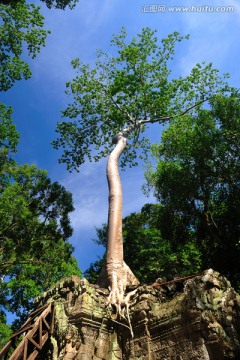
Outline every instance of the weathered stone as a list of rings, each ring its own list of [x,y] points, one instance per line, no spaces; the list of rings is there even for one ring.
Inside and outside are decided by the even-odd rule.
[[[240,298],[226,279],[212,270],[208,270],[204,274],[185,281],[181,280],[163,285],[156,283],[152,286],[140,286],[130,301],[134,303],[130,309],[130,319],[134,337],[132,338],[128,321],[124,319],[114,319],[105,307],[108,294],[107,290],[89,284],[87,280],[74,277],[64,279],[48,292],[38,299],[39,304],[54,301],[56,305],[55,326],[51,341],[45,349],[44,359],[53,360],[81,360],[96,359],[117,360],[121,359],[132,360],[158,360],[217,360],[240,359]]]

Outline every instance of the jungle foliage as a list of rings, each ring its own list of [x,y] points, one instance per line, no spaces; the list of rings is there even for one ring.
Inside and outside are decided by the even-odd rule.
[[[193,116],[189,116],[171,121],[169,126],[163,134],[161,144],[152,146],[153,154],[157,161],[157,167],[146,174],[148,185],[153,188],[156,197],[159,202],[170,209],[176,216],[180,216],[187,229],[193,231],[196,241],[201,252],[204,268],[211,267],[229,277],[235,286],[240,287],[240,267],[239,263],[240,249],[240,162],[240,99],[239,91],[235,90],[229,96],[215,95],[209,102],[209,109],[200,110]]]
[[[175,277],[198,273],[202,268],[201,252],[196,243],[193,232],[187,230],[182,222],[180,218],[169,212],[168,209],[160,204],[146,204],[142,209],[140,213],[133,213],[123,219],[123,232],[124,258],[131,268],[131,269],[142,284],[149,284],[154,282],[157,278],[172,279]],[[96,282],[103,266],[105,254],[103,258],[91,264],[84,274],[91,282]],[[99,245],[106,246],[107,230],[107,226],[104,224],[102,228],[97,228],[97,239],[93,240]]]

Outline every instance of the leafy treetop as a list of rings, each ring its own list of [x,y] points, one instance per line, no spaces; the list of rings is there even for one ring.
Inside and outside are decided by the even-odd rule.
[[[127,44],[127,33],[123,28],[119,34],[113,37],[110,45],[117,49],[117,55],[110,55],[97,50],[97,59],[93,68],[83,63],[78,59],[73,60],[72,64],[77,74],[73,80],[67,83],[67,94],[72,96],[72,101],[63,112],[63,116],[71,120],[59,122],[57,128],[60,137],[52,143],[56,149],[63,148],[63,154],[60,161],[67,164],[68,170],[77,169],[87,159],[96,161],[110,153],[112,137],[127,128],[133,130],[127,134],[130,142],[122,158],[122,166],[128,163],[132,166],[137,164],[137,149],[142,148],[141,157],[145,156],[149,149],[149,140],[144,133],[147,124],[155,122],[162,123],[201,103],[215,92],[227,90],[228,86],[211,64],[197,64],[186,77],[172,78],[169,65],[174,57],[176,44],[189,36],[184,37],[175,32],[164,38],[159,43],[154,31],[149,28],[145,28]]]

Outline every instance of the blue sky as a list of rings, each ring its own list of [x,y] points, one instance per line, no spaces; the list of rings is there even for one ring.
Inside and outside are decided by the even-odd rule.
[[[51,30],[46,46],[34,60],[29,60],[33,75],[30,80],[17,83],[12,89],[2,96],[2,101],[14,108],[13,119],[21,135],[17,158],[19,163],[36,164],[39,168],[48,170],[49,178],[62,184],[73,194],[75,211],[71,216],[74,234],[70,240],[75,248],[75,255],[83,271],[104,251],[91,241],[95,236],[95,228],[107,221],[108,202],[107,204],[108,192],[105,174],[106,158],[97,164],[87,163],[82,166],[79,173],[68,173],[64,165],[58,165],[59,152],[53,149],[50,143],[56,136],[55,132],[56,124],[61,119],[60,111],[65,108],[69,100],[65,94],[65,83],[75,77],[71,65],[71,60],[78,57],[84,62],[93,63],[95,59],[95,49],[102,49],[107,52],[113,52],[109,45],[113,33],[117,34],[124,25],[130,38],[147,26],[157,30],[160,38],[174,31],[178,31],[183,35],[190,34],[190,39],[178,46],[174,63],[174,72],[179,75],[186,75],[197,62],[211,62],[223,73],[228,71],[231,75],[230,83],[239,88],[240,70],[239,66],[240,50],[239,40],[240,26],[240,4],[234,0],[165,0],[161,1],[141,0],[80,0],[75,9],[71,11],[49,10],[41,3],[47,29]],[[141,188],[144,182],[144,170],[141,166],[137,168],[128,169],[121,174],[124,194],[123,215],[127,215],[134,211],[140,211],[142,204],[154,200],[144,197]],[[156,140],[160,140],[161,128],[155,127],[152,131]],[[163,5],[165,11],[150,12],[155,10],[151,5]],[[174,6],[183,7],[190,6],[189,11],[182,8],[174,9]],[[28,1],[40,5],[39,1]]]

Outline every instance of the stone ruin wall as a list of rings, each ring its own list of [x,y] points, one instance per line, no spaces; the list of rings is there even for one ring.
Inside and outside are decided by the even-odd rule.
[[[47,302],[55,301],[56,315],[53,335],[44,348],[40,358],[47,360],[98,360],[102,359],[111,360],[123,359],[130,360],[211,360],[240,359],[240,297],[234,290],[229,282],[218,273],[212,270],[208,270],[201,275],[185,281],[181,280],[160,286],[156,283],[150,286],[139,286],[132,300],[134,304],[130,307],[130,318],[134,336],[132,337],[129,328],[129,322],[123,319],[114,319],[106,308],[107,290],[91,284],[85,279],[81,280],[77,277],[66,278],[38,299],[39,304],[42,305]]]

